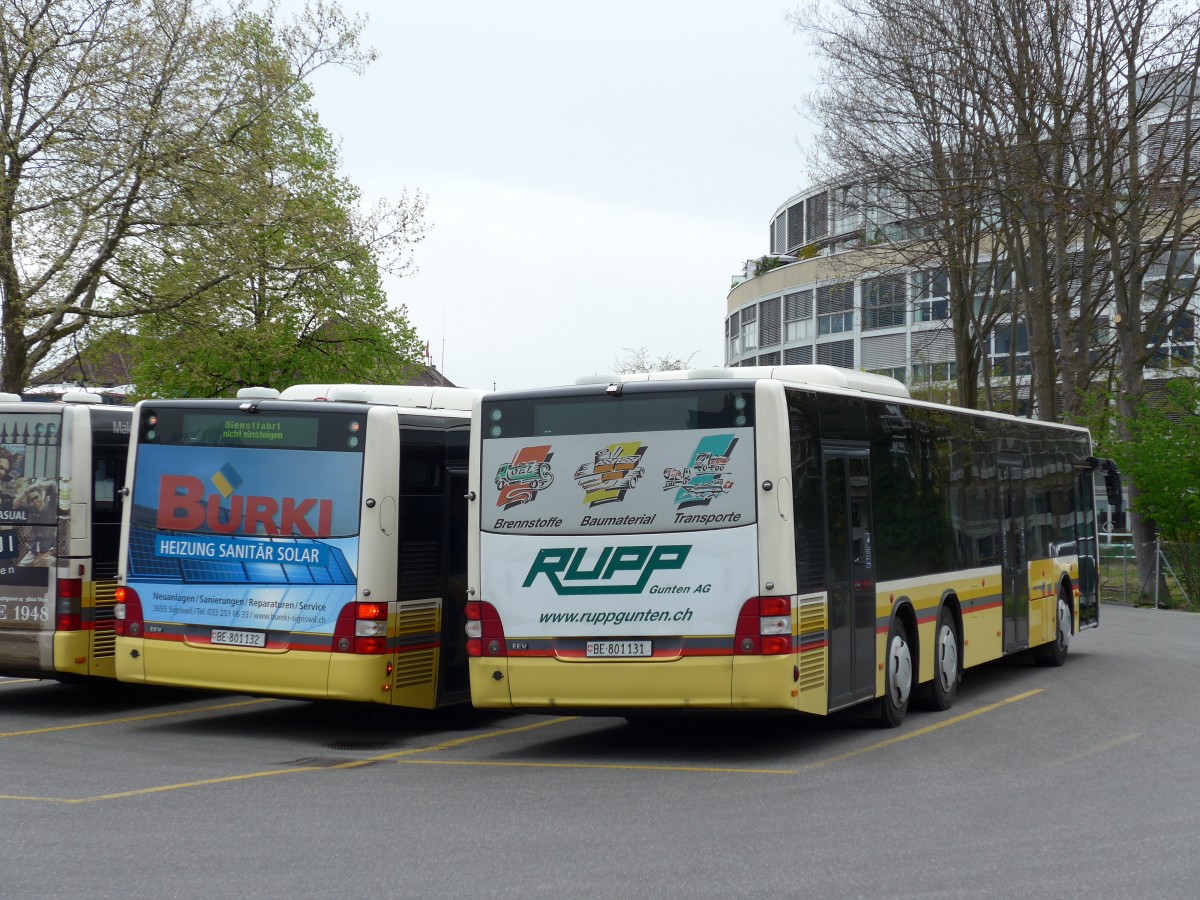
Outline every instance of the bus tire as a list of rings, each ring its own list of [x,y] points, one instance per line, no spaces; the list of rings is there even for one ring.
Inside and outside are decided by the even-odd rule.
[[[928,708],[937,711],[945,711],[951,708],[955,700],[962,671],[960,645],[954,616],[948,607],[943,606],[940,612],[934,642],[934,676],[926,696],[926,704]]]
[[[902,620],[896,616],[892,622],[885,647],[885,693],[877,702],[878,706],[877,723],[880,727],[889,728],[898,727],[903,721],[907,712],[913,684],[913,660],[906,627]]]
[[[1058,594],[1056,620],[1056,633],[1053,641],[1037,650],[1034,657],[1038,665],[1046,667],[1059,667],[1064,664],[1067,656],[1072,629],[1072,620],[1070,607],[1066,598],[1065,590],[1060,586]]]

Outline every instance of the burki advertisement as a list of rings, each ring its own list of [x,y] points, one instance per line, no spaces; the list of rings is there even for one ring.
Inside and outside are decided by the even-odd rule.
[[[146,620],[260,631],[332,633],[341,608],[355,597],[362,456],[356,453],[254,448],[162,446],[139,446],[134,491],[127,582],[139,594]]]

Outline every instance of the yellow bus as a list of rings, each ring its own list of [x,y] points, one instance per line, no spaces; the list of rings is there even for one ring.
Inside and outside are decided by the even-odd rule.
[[[468,699],[464,628],[467,461],[471,404],[479,392],[450,388],[299,384],[282,392],[247,388],[234,400],[157,400],[138,403],[130,461],[131,500],[124,515],[117,613],[116,676],[123,681],[299,698],[350,700],[426,709]]]
[[[114,610],[122,500],[132,409],[103,404],[99,395],[73,390],[54,402],[22,401],[18,394],[0,394],[0,674],[65,679],[93,676],[114,677]]]
[[[468,625],[472,702],[482,708],[536,708],[637,715],[653,709],[781,709],[821,715],[856,706],[885,726],[898,726],[914,697],[936,708],[950,708],[964,669],[1026,650],[1050,666],[1063,664],[1071,636],[1098,623],[1094,473],[1101,465],[1116,503],[1120,490],[1112,463],[1093,459],[1087,430],[913,401],[897,380],[823,366],[781,366],[664,373],[540,390],[486,394],[474,411]]]

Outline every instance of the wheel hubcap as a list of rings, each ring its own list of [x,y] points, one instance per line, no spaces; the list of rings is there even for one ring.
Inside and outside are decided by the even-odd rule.
[[[958,656],[957,645],[953,630],[948,627],[943,627],[940,632],[938,643],[938,677],[942,691],[949,691],[953,686],[957,677],[958,663]]]
[[[1070,611],[1064,599],[1060,597],[1058,603],[1057,630],[1057,640],[1061,650],[1066,651],[1069,644],[1071,632],[1071,622]]]
[[[895,636],[890,644],[891,699],[895,707],[900,708],[907,702],[911,688],[912,674],[912,665],[910,649],[907,643],[900,636]]]

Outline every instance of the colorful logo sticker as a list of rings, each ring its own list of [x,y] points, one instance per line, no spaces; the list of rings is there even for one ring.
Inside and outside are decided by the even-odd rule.
[[[574,474],[574,479],[585,492],[584,502],[589,508],[612,502],[619,502],[644,474],[644,469],[638,465],[647,449],[639,440],[610,445],[595,452],[595,463],[581,465]]]
[[[228,499],[232,493],[242,485],[242,480],[231,464],[225,463],[218,471],[211,476],[210,480],[224,498]]]
[[[713,498],[727,493],[733,488],[733,481],[725,477],[724,472],[737,441],[735,436],[727,434],[706,436],[700,440],[687,467],[683,469],[668,468],[664,472],[664,491],[677,490],[674,502],[680,510],[698,506],[707,506]]]
[[[554,480],[550,464],[553,454],[550,444],[523,448],[515,454],[511,463],[502,464],[496,472],[495,483],[499,494],[496,505],[506,510],[534,500],[538,492],[550,486]]]

